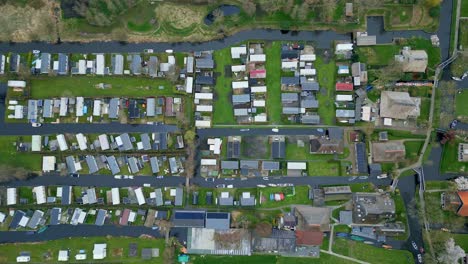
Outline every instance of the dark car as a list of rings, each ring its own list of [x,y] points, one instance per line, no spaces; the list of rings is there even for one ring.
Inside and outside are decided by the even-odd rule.
[[[459,121],[455,119],[450,123],[449,127],[452,129],[453,129],[457,126],[458,122]]]
[[[70,177],[79,178],[80,175],[77,173],[72,173],[71,172]]]

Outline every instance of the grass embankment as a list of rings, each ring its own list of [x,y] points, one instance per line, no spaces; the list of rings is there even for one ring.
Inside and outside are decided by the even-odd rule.
[[[208,255],[202,256],[196,255],[192,255],[191,258],[192,263],[197,264],[256,264],[260,263],[277,264],[288,264],[292,263],[301,264],[344,264],[349,263],[349,261],[325,253],[321,253],[320,258],[302,258],[286,257],[270,255],[237,256],[216,256]]]
[[[468,108],[466,105],[466,104],[468,101],[468,92],[463,92],[461,93],[456,95],[455,106],[455,113],[457,117],[468,117]]]
[[[144,97],[162,95],[175,95],[175,87],[166,79],[154,79],[139,77],[122,77],[100,76],[84,76],[58,77],[35,77],[30,80],[31,92],[31,98],[47,98],[65,96],[102,97],[124,96],[131,97]],[[100,89],[95,86],[101,83],[111,85],[110,89]],[[165,88],[160,89],[161,86]]]
[[[156,258],[151,258],[151,263],[168,263],[163,259],[164,241],[160,239],[140,238],[118,237],[81,237],[67,239],[53,240],[45,242],[33,243],[26,243],[4,244],[0,244],[0,263],[12,263],[16,262],[16,258],[20,252],[25,251],[30,252],[31,256],[31,261],[35,263],[56,263],[59,250],[70,249],[69,260],[74,260],[75,255],[82,249],[86,251],[88,261],[92,259],[94,243],[107,243],[107,256],[104,261],[112,262],[141,263],[141,250],[144,248],[159,248],[160,256]],[[137,257],[128,257],[130,243],[136,243],[138,246]],[[43,254],[49,252],[50,259],[43,258]]]
[[[280,74],[281,70],[281,42],[277,41],[273,41],[267,46],[265,50],[266,58],[266,65],[267,75],[266,79],[267,93],[267,97],[268,117],[271,124],[280,124],[281,120],[282,109],[281,98],[281,78]]]
[[[31,143],[31,137],[29,136],[15,137],[17,136],[0,136],[0,160],[2,165],[8,165],[14,167],[23,168],[27,170],[34,171],[41,171],[41,155],[28,152],[18,152],[14,143],[18,140],[22,142]]]
[[[415,263],[412,255],[409,251],[403,250],[389,250],[372,246],[359,242],[348,240],[341,238],[335,238],[333,245],[333,252],[343,255],[358,259],[364,261],[372,263],[386,263],[390,264],[397,263]]]
[[[292,192],[285,191],[286,189],[290,189],[290,187],[282,188],[284,187],[263,188],[259,188],[257,197],[260,197],[260,194],[266,198],[258,207],[265,208],[273,208],[278,207],[295,204],[311,204],[311,201],[308,196],[309,192],[309,186],[295,186],[295,195],[292,195]],[[269,200],[270,194],[279,193],[281,193],[280,192],[285,194],[285,200],[280,201]],[[291,196],[287,196],[287,194],[291,194]]]
[[[214,52],[214,58],[216,62],[216,71],[218,74],[216,81],[215,92],[216,99],[214,103],[213,124],[235,124],[236,122],[234,116],[233,108],[231,100],[232,91],[231,84],[232,78],[225,75],[225,67],[231,65],[231,59],[230,48],[225,49],[219,50]]]

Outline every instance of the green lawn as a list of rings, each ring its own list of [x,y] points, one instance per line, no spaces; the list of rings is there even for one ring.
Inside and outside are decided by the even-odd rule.
[[[216,98],[214,107],[213,120],[213,124],[235,124],[236,122],[234,116],[232,103],[231,97],[232,93],[231,82],[231,78],[225,76],[225,67],[231,65],[231,60],[230,47],[225,49],[219,50],[214,52],[214,58],[216,62],[216,72],[219,74],[216,80],[216,84],[215,88]]]
[[[453,188],[455,184],[453,182],[447,181],[427,181],[426,184],[426,190],[447,189],[451,189]]]
[[[337,233],[341,232],[344,233],[349,233],[351,232],[351,228],[349,226],[342,224],[338,225],[337,224],[334,228],[334,232]]]
[[[430,103],[430,99],[428,98],[421,98],[420,112],[420,116],[418,116],[417,120],[419,124],[423,124],[427,123],[429,119]]]
[[[368,64],[369,65],[379,66],[386,65],[394,59],[394,55],[399,53],[399,49],[396,45],[377,45],[370,47],[357,47],[356,52],[359,56],[360,61]]]
[[[389,141],[390,140],[410,139],[424,139],[425,137],[425,135],[416,134],[412,134],[412,133],[408,131],[390,130],[374,130],[374,132],[372,135],[372,140],[376,141],[379,137],[379,132],[383,131],[387,131]]]
[[[206,255],[202,256],[198,255],[191,255],[190,258],[191,263],[198,264],[289,264],[293,263],[298,264],[345,264],[349,263],[349,261],[325,253],[321,253],[320,258],[314,258],[286,257],[270,255],[263,255],[241,256],[220,256]]]
[[[120,96],[143,97],[161,95],[175,95],[175,87],[166,79],[158,78],[154,79],[139,77],[135,77],[87,76],[72,76],[58,77],[35,77],[30,80],[32,98],[46,98],[64,96],[77,96],[92,97],[115,96]],[[110,89],[99,89],[95,86],[101,83],[112,85]],[[165,89],[158,89],[161,85]]]
[[[468,17],[468,0],[461,0],[461,9],[460,16],[464,17]]]
[[[338,161],[315,161],[311,162],[308,162],[308,175],[311,176],[339,176],[340,174],[340,162]]]
[[[407,217],[405,204],[403,199],[402,196],[397,193],[392,195],[393,200],[394,198],[395,204],[395,211],[396,209],[395,216],[395,221],[403,223],[406,229],[405,228],[405,233],[394,238],[402,240],[406,240],[409,234],[409,231],[407,221]]]
[[[442,159],[440,167],[441,173],[450,172],[468,172],[468,162],[458,162],[457,155],[458,157],[458,144],[462,142],[460,141],[456,141],[454,142],[450,142],[444,145],[443,146]]]
[[[333,125],[335,122],[335,107],[334,102],[335,81],[337,70],[334,60],[329,61],[328,64],[324,63],[323,59],[318,56],[315,62],[315,67],[317,71],[318,79],[321,88],[326,89],[326,93],[322,95],[322,91],[318,92],[317,97],[319,104],[318,112],[320,116],[322,124],[329,125]]]
[[[306,142],[304,147],[299,147],[296,143],[292,142],[291,143],[287,142],[286,147],[286,154],[285,156],[287,160],[321,160],[326,161],[335,159],[333,154],[311,154],[309,148],[309,143]],[[340,159],[347,158],[349,155],[349,150],[348,148],[344,148],[343,153],[338,155],[339,160]]]
[[[457,215],[455,211],[457,207],[452,205],[452,209],[443,210],[441,207],[441,196],[443,192],[425,192],[424,195],[426,213],[426,217],[431,224],[441,225],[440,227],[446,228],[450,230],[463,230],[466,222],[466,218],[461,216]]]
[[[416,159],[418,158],[424,142],[422,141],[406,141],[408,142],[404,142],[406,154],[406,158],[409,159]]]
[[[0,249],[1,253],[0,258],[0,263],[14,263],[17,257],[21,251],[27,251],[31,253],[31,261],[37,263],[56,263],[59,250],[70,249],[70,260],[74,260],[74,256],[82,249],[86,250],[88,262],[92,258],[92,254],[94,243],[107,243],[107,256],[103,261],[112,262],[141,263],[141,248],[159,248],[160,252],[160,257],[151,259],[151,263],[168,263],[163,260],[164,242],[163,240],[140,238],[118,237],[80,237],[67,239],[53,240],[45,242],[31,243],[1,244]],[[137,243],[138,247],[138,257],[128,258],[129,243]],[[49,251],[51,255],[51,259],[47,260],[41,256]],[[118,249],[122,249],[121,253]]]
[[[272,208],[277,207],[294,204],[306,204],[310,205],[312,201],[308,199],[309,186],[295,186],[295,195],[291,196],[286,196],[284,200],[282,201],[271,201],[269,198],[271,193],[277,193],[282,192],[286,195],[286,194],[291,193],[291,187],[280,187],[262,188],[258,188],[257,192],[258,192],[257,198],[260,199],[261,195],[265,199],[262,203],[258,203],[259,207],[264,208]]]
[[[461,116],[468,117],[468,108],[466,105],[466,104],[468,101],[468,92],[463,91],[462,93],[456,95],[455,106],[455,112],[456,116]]]
[[[333,251],[339,254],[351,257],[364,261],[372,263],[386,263],[390,264],[397,263],[415,263],[412,255],[409,251],[403,250],[389,250],[368,245],[363,243],[344,239],[340,238],[335,238],[333,245]]]
[[[0,156],[1,164],[5,165],[9,165],[13,167],[17,167],[27,169],[25,170],[37,171],[41,171],[42,160],[41,155],[37,154],[33,154],[29,152],[18,152],[13,144],[20,138],[22,142],[31,143],[31,137],[29,136],[15,137],[17,136],[0,136]]]
[[[280,124],[281,120],[282,109],[281,100],[281,85],[280,81],[281,77],[280,75],[281,71],[281,42],[277,41],[273,41],[267,45],[265,50],[266,58],[266,65],[267,75],[266,79],[267,91],[267,96],[268,118],[271,124]]]
[[[459,45],[462,45],[464,50],[466,51],[468,47],[468,20],[466,19],[462,19],[464,20],[460,20],[459,39]],[[465,2],[468,2],[468,1],[465,0]],[[467,11],[468,13],[468,10]]]

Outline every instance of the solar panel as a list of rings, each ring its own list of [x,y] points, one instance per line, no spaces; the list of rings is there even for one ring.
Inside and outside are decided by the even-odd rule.
[[[356,146],[356,157],[358,172],[361,173],[367,173],[367,160],[365,147],[366,147],[364,143],[357,143]]]
[[[205,213],[203,212],[176,212],[175,215],[175,219],[204,219],[205,217]]]
[[[206,217],[212,219],[228,219],[228,213],[207,213]]]

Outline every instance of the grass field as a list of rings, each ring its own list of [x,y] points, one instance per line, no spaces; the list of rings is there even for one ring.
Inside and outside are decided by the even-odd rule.
[[[455,112],[456,116],[461,116],[468,117],[468,107],[466,106],[466,102],[468,102],[468,92],[464,92],[464,91],[461,93],[456,95],[455,106]]]
[[[307,168],[309,177],[310,176],[339,176],[340,172],[340,165],[339,161],[314,161],[312,162],[308,162],[308,168]]]
[[[271,124],[279,124],[281,121],[282,106],[281,103],[281,86],[280,82],[281,62],[281,42],[277,41],[274,41],[269,44],[265,50],[266,58],[266,65],[267,75],[266,79],[267,91],[268,91],[267,96],[268,118]]]
[[[408,142],[404,142],[406,154],[406,158],[409,159],[417,159],[422,148],[424,142],[422,141],[406,141]]]
[[[263,197],[266,198],[259,207],[264,208],[272,208],[277,207],[294,204],[306,204],[311,205],[311,201],[308,197],[309,187],[307,186],[295,186],[295,195],[288,197],[287,195],[283,201],[271,201],[269,198],[270,194],[274,193],[283,192],[284,188],[283,187],[261,188],[258,189],[258,199],[260,196],[260,192]]]
[[[216,62],[216,71],[218,75],[216,82],[215,91],[216,100],[214,100],[213,124],[235,124],[236,122],[234,116],[233,108],[231,100],[232,91],[231,84],[231,78],[226,76],[225,75],[225,67],[231,65],[231,59],[230,50],[231,49],[227,48],[214,52],[214,58]]]
[[[358,47],[356,52],[359,56],[360,61],[369,64],[367,65],[379,66],[386,65],[394,59],[394,54],[398,54],[399,50],[397,46],[393,45],[376,45],[371,47]]]
[[[318,112],[320,116],[322,124],[329,125],[333,125],[335,122],[335,114],[334,95],[336,72],[336,66],[334,60],[329,61],[328,64],[324,63],[323,59],[318,56],[315,63],[315,67],[317,71],[318,79],[321,89],[325,89],[325,94],[321,91],[317,93],[317,100],[319,101],[319,105]]]
[[[35,263],[56,263],[59,250],[70,249],[70,260],[74,260],[74,256],[82,249],[86,250],[88,260],[92,258],[92,254],[94,243],[107,243],[107,256],[104,261],[111,262],[141,263],[141,248],[159,248],[160,252],[160,257],[151,259],[151,263],[168,263],[163,260],[162,254],[164,250],[164,241],[159,239],[118,237],[82,237],[78,238],[64,239],[43,242],[19,244],[0,244],[0,263],[14,263],[17,257],[21,251],[27,251],[31,253],[31,261]],[[138,246],[138,257],[128,258],[129,243],[136,243]],[[42,257],[48,251],[51,257],[48,261]]]
[[[13,136],[0,136],[0,160],[3,165],[9,165],[13,167],[19,167],[23,168],[27,170],[36,171],[41,171],[41,164],[42,160],[41,155],[24,152],[18,152],[13,144],[14,144],[19,137]],[[31,136],[24,136],[19,138],[21,138],[23,142],[31,142]]]
[[[461,141],[456,141],[454,142],[450,142],[444,145],[443,146],[442,158],[440,167],[441,173],[450,172],[468,172],[468,162],[458,162],[457,158],[458,154],[458,145]]]
[[[115,77],[107,76],[103,77],[97,76],[74,76],[70,77],[42,77],[32,78],[30,82],[31,88],[31,98],[47,98],[63,96],[103,97],[110,96],[144,97],[162,95],[175,95],[175,90],[174,85],[170,83],[167,79],[155,79],[135,77]],[[113,88],[105,89],[99,89],[95,86],[101,83],[108,84]],[[161,85],[165,89],[158,89]]]
[[[412,133],[407,131],[389,130],[374,130],[374,132],[372,135],[372,140],[378,140],[379,134],[379,132],[383,131],[387,131],[388,136],[389,140],[411,139],[424,139],[425,137],[425,135],[416,134],[412,134]]]
[[[401,250],[389,250],[368,245],[361,242],[357,242],[340,238],[335,238],[333,245],[333,251],[336,253],[355,258],[364,261],[371,263],[386,263],[390,264],[397,263],[401,264],[406,263],[415,263],[412,255],[409,251]]]
[[[300,258],[265,255],[241,256],[218,256],[208,255],[202,256],[196,255],[192,255],[190,260],[194,264],[289,264],[293,263],[298,264],[345,264],[350,262],[348,261],[325,253],[321,253],[320,258]]]
[[[429,181],[427,182],[426,183],[426,190],[444,189],[449,189],[453,188],[455,184],[453,182],[447,181]]]
[[[468,17],[468,0],[461,0],[461,9],[460,16],[464,17]]]
[[[306,143],[304,147],[298,146],[296,143],[292,142],[286,144],[286,159],[289,160],[322,160],[326,161],[334,159],[334,155],[332,154],[311,154],[309,149],[309,145],[307,144]],[[350,155],[349,154],[349,150],[348,148],[344,148],[343,153],[338,155],[338,158],[343,159],[341,158],[345,158]]]

